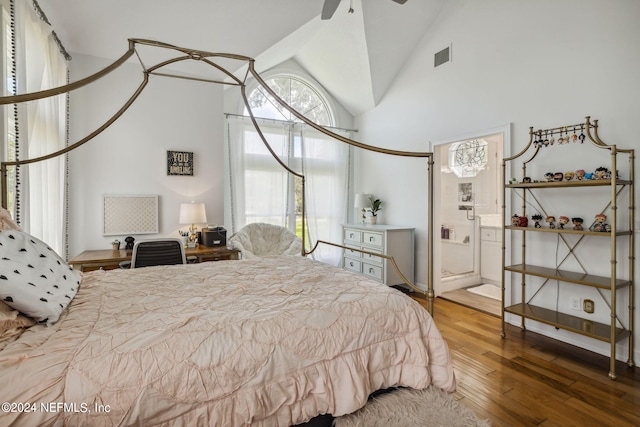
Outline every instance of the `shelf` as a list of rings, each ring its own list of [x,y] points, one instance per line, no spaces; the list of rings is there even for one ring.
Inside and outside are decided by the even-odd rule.
[[[527,222],[515,215],[510,219],[505,202],[502,206],[503,227],[502,266],[502,284],[505,289],[510,285],[514,290],[520,280],[521,291],[518,304],[503,308],[502,336],[505,337],[505,318],[507,313],[521,316],[524,330],[526,318],[606,342],[610,344],[609,378],[616,379],[617,342],[628,338],[629,365],[633,367],[634,341],[634,228],[636,223],[634,201],[634,150],[618,150],[603,142],[597,135],[598,124],[586,117],[586,123],[535,131],[530,127],[528,145],[516,155],[503,159],[502,180],[505,184],[503,188],[503,200],[507,201],[510,194],[522,198],[522,215],[527,215],[529,204],[533,209]],[[533,171],[527,169],[541,151],[535,142],[554,134],[561,135],[570,128],[587,130],[585,136],[594,146],[574,145],[570,147],[608,149],[609,162],[595,150],[586,156],[582,151],[562,155],[579,161],[601,159],[600,171],[606,169],[614,172],[603,179],[547,181],[548,175],[536,182],[517,182],[506,175],[510,165],[521,165],[522,173],[513,175],[529,181],[532,173],[540,179],[540,171],[551,171],[560,178],[555,166],[540,162]],[[566,310],[569,314],[528,304],[526,298],[526,281],[533,281],[536,293],[546,286],[571,288],[572,298],[583,298],[589,292],[588,287],[596,290],[607,304],[611,320],[600,317],[600,323],[589,320],[594,318],[580,311]],[[555,229],[537,218],[544,219],[545,203],[554,204],[554,210],[569,209],[578,201],[590,207],[579,207],[581,213],[594,219],[583,219],[582,230],[574,230],[573,222],[557,221]],[[612,218],[607,231],[594,231],[596,223],[595,212],[610,212]],[[514,254],[513,265],[506,265],[508,242],[523,245],[520,257]],[[618,166],[623,157],[629,161],[628,173],[621,171],[625,179],[618,179]],[[624,207],[629,209],[628,223],[617,216],[618,209]],[[616,266],[624,255],[630,260],[624,268]],[[553,302],[543,297],[539,303],[551,307],[557,307]],[[590,262],[582,262],[577,255],[588,253]],[[555,258],[547,246],[553,241],[556,245]],[[627,308],[619,307],[617,302],[619,297],[624,297]],[[561,263],[558,259],[560,247],[566,253]],[[604,205],[603,210],[591,208],[592,203]],[[588,271],[596,271],[607,276],[592,275]],[[550,267],[527,264],[527,260]],[[627,309],[629,313],[624,317],[621,312]],[[528,245],[538,249],[532,252]],[[532,235],[533,232],[550,234]],[[533,205],[526,197],[534,199]],[[535,213],[536,222],[530,218]]]
[[[571,283],[593,287],[602,289],[611,290],[611,280],[609,277],[599,276],[589,274],[551,268],[527,264],[516,264],[518,265],[505,266],[505,270],[518,273],[523,273],[529,275]],[[615,290],[620,289],[628,286],[632,283],[628,280],[616,279],[615,284]]]
[[[603,341],[611,343],[611,328],[608,324],[604,324],[548,309],[528,304],[521,303],[503,308],[506,312],[543,323]],[[616,328],[615,338],[617,342],[629,336],[629,331],[622,328]]]
[[[598,232],[587,230],[581,230],[583,231],[568,229],[561,229],[557,228],[553,229],[546,227],[537,228],[532,226],[526,227],[522,227],[507,225],[506,224],[504,229],[525,231],[557,233],[570,234],[587,235],[605,237],[611,237],[612,233],[610,232]],[[616,236],[626,236],[631,235],[631,232],[627,230],[616,231]]]
[[[541,182],[506,184],[505,188],[520,188],[524,189],[531,188],[558,188],[577,187],[575,188],[583,187],[606,186],[611,186],[612,180],[582,180],[580,181],[561,181]],[[632,181],[626,180],[616,180],[616,185],[630,185]]]

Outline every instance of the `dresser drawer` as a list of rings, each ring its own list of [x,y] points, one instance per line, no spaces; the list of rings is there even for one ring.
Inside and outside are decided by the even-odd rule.
[[[344,268],[355,272],[361,272],[361,261],[360,261],[346,257],[343,260]]]
[[[352,258],[360,258],[362,255],[362,253],[358,251],[350,249],[345,249],[344,254],[346,256]],[[360,249],[360,248],[361,247],[347,244],[345,245],[347,248],[351,248]]]
[[[367,245],[381,247],[383,246],[383,234],[379,233],[368,232],[364,232],[362,237],[363,237],[362,243]]]
[[[363,263],[362,266],[362,273],[367,276],[379,281],[383,281],[383,268],[382,266],[365,263]]]
[[[344,240],[347,242],[352,242],[361,243],[362,241],[362,232],[357,230],[349,229],[345,229],[344,232]]]
[[[362,254],[362,258],[366,261],[377,263],[382,263],[382,258],[378,256],[367,254]],[[366,248],[365,250],[369,252],[375,253],[382,254],[382,252],[383,251],[374,249]]]

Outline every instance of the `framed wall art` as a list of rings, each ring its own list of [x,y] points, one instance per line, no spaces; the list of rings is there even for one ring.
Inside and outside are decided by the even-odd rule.
[[[167,176],[194,176],[194,152],[178,151],[169,151],[167,153]]]

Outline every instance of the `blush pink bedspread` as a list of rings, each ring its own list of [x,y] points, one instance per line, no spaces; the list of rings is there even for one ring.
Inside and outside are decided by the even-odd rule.
[[[374,390],[398,385],[421,389],[432,384],[447,391],[455,390],[455,380],[448,348],[428,313],[412,299],[395,290],[355,274],[301,257],[279,257],[85,273],[80,290],[59,322],[50,327],[34,326],[0,353],[0,394],[2,401],[36,405],[35,412],[0,412],[0,425],[118,426],[123,425],[290,426],[326,412],[339,416],[359,409]]]

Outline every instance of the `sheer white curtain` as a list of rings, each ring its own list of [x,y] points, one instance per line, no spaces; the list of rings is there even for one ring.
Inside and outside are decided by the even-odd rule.
[[[261,129],[271,147],[283,162],[297,172],[303,173],[306,178],[307,243],[312,246],[318,239],[341,243],[341,228],[347,217],[347,206],[350,150],[348,146],[302,124],[272,120],[258,120]],[[270,154],[259,137],[250,120],[242,117],[227,116],[227,148],[229,164],[227,181],[229,213],[233,232],[252,222],[266,222],[285,226],[300,234],[301,205],[300,180],[284,170]],[[325,246],[314,254],[315,258],[327,263],[340,265],[341,249]],[[344,132],[345,136],[350,136],[348,132]]]
[[[249,223],[264,222],[289,227],[296,230],[287,222],[289,206],[293,203],[287,171],[282,168],[267,150],[250,120],[240,117],[229,116],[227,120],[227,147],[229,159],[229,173],[228,180],[231,208],[232,233]],[[276,154],[287,164],[290,150],[290,130],[280,122],[266,122],[261,125],[262,132]]]
[[[304,125],[298,125],[300,129],[300,137],[302,141],[302,169],[306,179],[306,197],[307,227],[310,244],[314,245],[317,240],[323,240],[336,243],[342,243],[342,226],[346,221],[348,213],[348,203],[350,152],[349,146],[324,134]],[[342,249],[327,245],[320,245],[312,257],[326,263],[338,266],[341,264]],[[351,132],[333,129],[334,132],[350,138]]]
[[[43,240],[60,254],[64,254],[65,240],[65,222],[64,218],[65,206],[65,156],[60,156],[49,160],[21,167],[22,185],[21,191],[22,227],[33,235]],[[18,59],[18,70],[19,92],[33,92],[63,85],[67,83],[67,62],[53,36],[51,27],[36,14],[31,1],[16,0],[16,37],[21,55]],[[66,143],[66,95],[57,96],[27,103],[20,107],[19,118],[21,125],[20,145],[22,153],[29,153],[24,157],[32,158],[51,153],[63,148]]]

